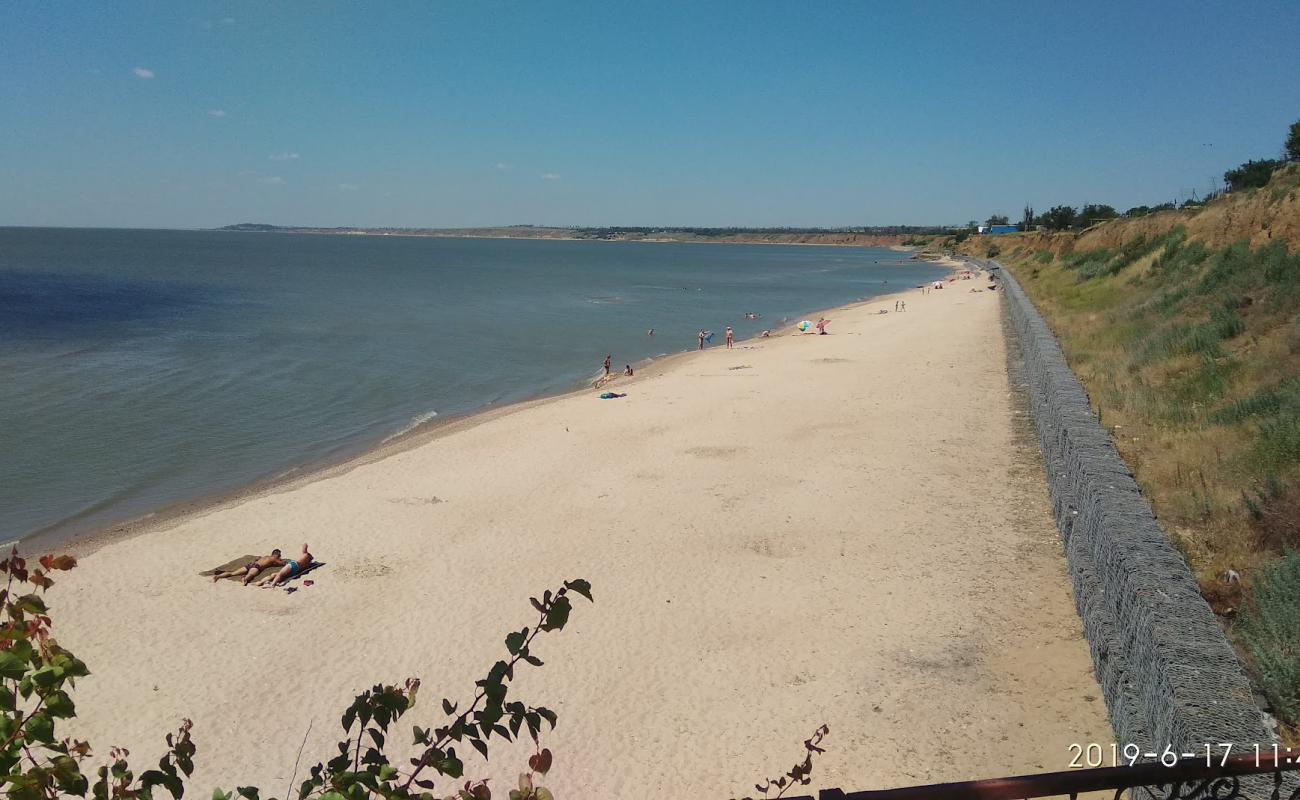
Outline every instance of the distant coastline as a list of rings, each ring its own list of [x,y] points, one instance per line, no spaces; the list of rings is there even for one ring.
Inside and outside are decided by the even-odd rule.
[[[583,227],[577,228],[522,225],[474,228],[411,228],[307,227],[281,226],[258,223],[243,223],[221,227],[219,231],[332,235],[452,238],[610,241],[661,243],[704,243],[802,245],[864,247],[901,247],[914,236],[933,235],[942,231],[938,228],[901,226],[831,229],[807,228],[717,228]]]

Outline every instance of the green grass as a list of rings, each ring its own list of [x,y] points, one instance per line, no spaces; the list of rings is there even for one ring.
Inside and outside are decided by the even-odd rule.
[[[1258,684],[1279,716],[1291,720],[1300,719],[1300,553],[1290,549],[1280,560],[1256,572],[1252,581],[1253,601],[1241,616],[1236,629],[1252,659]]]
[[[1210,420],[1216,424],[1236,424],[1250,419],[1275,416],[1287,409],[1289,413],[1300,413],[1300,377],[1292,377],[1272,386],[1264,387],[1245,397],[1231,402],[1211,415]]]

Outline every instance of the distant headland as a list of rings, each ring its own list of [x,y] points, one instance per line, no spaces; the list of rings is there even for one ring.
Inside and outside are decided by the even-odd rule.
[[[644,227],[549,227],[529,225],[471,228],[386,228],[281,226],[261,223],[242,223],[218,228],[223,231],[342,235],[411,236],[455,238],[494,238],[615,241],[829,245],[870,247],[899,246],[916,236],[929,236],[950,232],[945,228],[934,226],[879,226],[838,228]]]

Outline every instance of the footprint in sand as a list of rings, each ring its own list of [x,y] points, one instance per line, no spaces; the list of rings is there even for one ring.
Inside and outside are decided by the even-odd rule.
[[[685,450],[685,454],[708,458],[726,458],[734,456],[744,449],[739,447],[711,446],[697,446]]]
[[[414,497],[390,498],[389,502],[399,504],[414,506],[439,504],[445,501],[435,495],[428,497]]]
[[[340,577],[345,580],[358,579],[372,579],[387,576],[393,572],[392,567],[384,563],[375,561],[363,561],[358,563],[342,567],[338,571]]]

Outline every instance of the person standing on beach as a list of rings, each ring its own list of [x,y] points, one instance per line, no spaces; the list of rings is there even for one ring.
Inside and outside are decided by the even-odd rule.
[[[604,360],[603,364],[604,372],[605,376],[609,376],[611,368],[611,355],[607,354]]]
[[[725,343],[727,349],[732,349],[733,345],[734,337],[733,329],[729,326],[725,329]]]
[[[906,305],[905,301],[900,301],[900,310],[905,312],[906,310]]]
[[[705,341],[706,335],[705,331],[701,329],[698,333],[699,346],[699,350],[703,350],[705,345]]]

